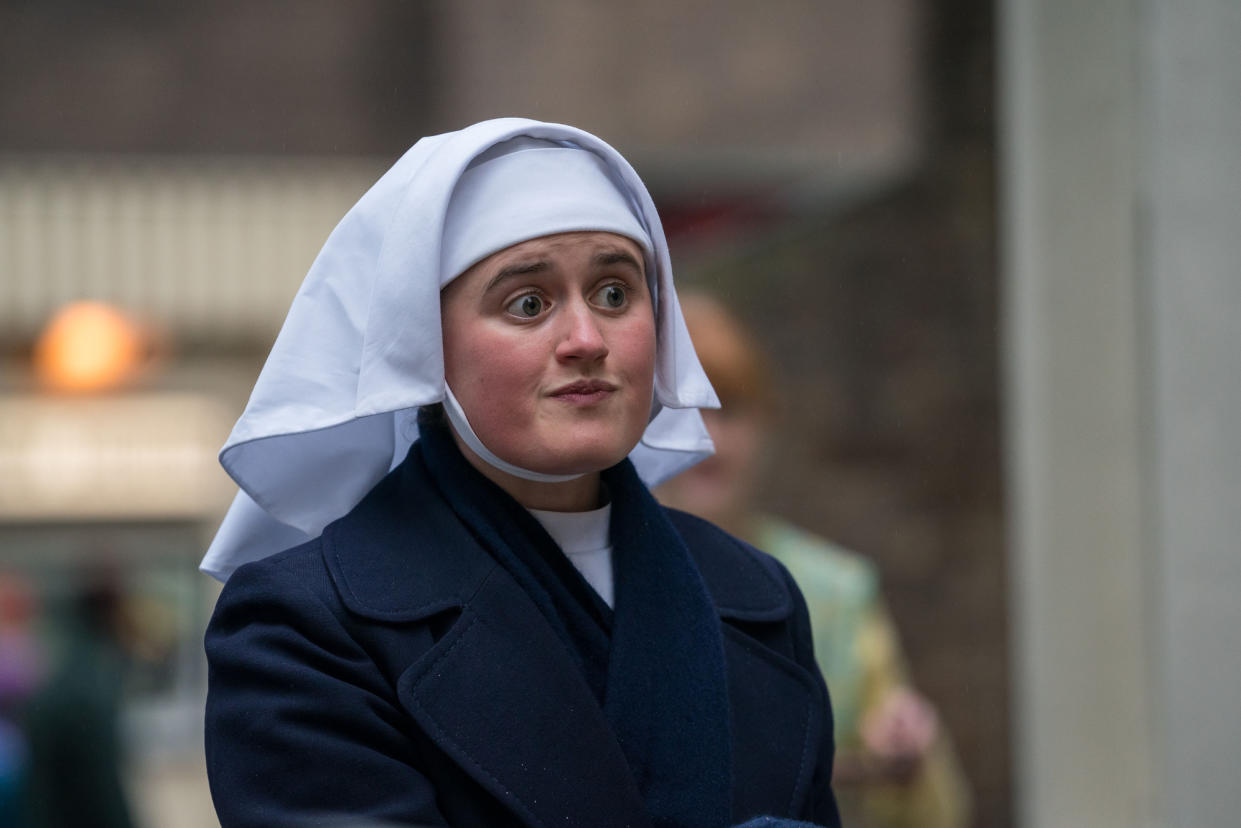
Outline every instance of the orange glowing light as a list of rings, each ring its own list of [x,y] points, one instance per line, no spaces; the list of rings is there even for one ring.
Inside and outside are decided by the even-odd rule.
[[[80,392],[100,391],[118,387],[134,377],[143,359],[144,344],[142,333],[136,324],[120,311],[104,303],[83,301],[64,306],[50,321],[36,343],[34,357],[36,376],[43,385],[55,391]]]

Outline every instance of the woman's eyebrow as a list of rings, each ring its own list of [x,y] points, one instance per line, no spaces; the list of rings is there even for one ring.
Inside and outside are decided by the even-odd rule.
[[[641,276],[643,272],[643,266],[629,253],[622,250],[609,250],[597,253],[593,258],[593,264],[598,267],[604,267],[618,264],[622,264],[630,266]]]
[[[506,279],[520,275],[542,272],[550,269],[550,263],[545,260],[535,260],[537,261],[521,262],[511,264],[503,268],[486,283],[483,292],[487,293],[498,284]]]
[[[502,268],[484,286],[483,292],[487,293],[504,281],[515,276],[528,275],[547,271],[551,269],[551,263],[544,259],[512,263]],[[592,264],[596,267],[605,267],[617,265],[624,265],[630,267],[639,275],[643,275],[643,266],[632,254],[622,249],[600,251],[592,257]]]

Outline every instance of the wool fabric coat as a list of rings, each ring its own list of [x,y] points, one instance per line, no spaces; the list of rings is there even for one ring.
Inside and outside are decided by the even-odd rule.
[[[319,538],[238,569],[226,585],[206,635],[209,670],[206,746],[212,793],[223,827],[319,824],[402,825],[641,826],[682,823],[677,819],[651,820],[652,783],[633,767],[632,745],[623,743],[577,661],[521,582],[489,550],[482,534],[450,506],[416,443],[406,458],[349,514],[328,526]],[[718,616],[727,694],[723,747],[703,732],[702,747],[724,758],[720,787],[731,801],[720,804],[721,826],[765,815],[838,825],[830,781],[833,747],[830,703],[813,656],[806,604],[781,564],[705,522],[658,506],[648,497],[640,522],[667,521],[686,546]],[[660,719],[660,687],[641,688],[662,731],[651,735],[692,756],[700,741],[693,725]],[[652,642],[675,631],[643,630]]]

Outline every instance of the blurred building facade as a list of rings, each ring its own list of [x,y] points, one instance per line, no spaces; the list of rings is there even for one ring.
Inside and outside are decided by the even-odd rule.
[[[771,345],[788,403],[767,506],[877,559],[915,678],[940,708],[971,780],[979,826],[1010,823],[1006,580],[1001,472],[994,210],[991,4],[980,0],[774,3],[640,2],[627,4],[460,2],[214,2],[181,7],[136,0],[101,7],[65,0],[0,4],[0,542],[3,564],[34,573],[50,555],[71,562],[100,553],[88,541],[103,537],[140,586],[174,611],[181,671],[135,703],[136,789],[155,825],[211,824],[173,801],[206,803],[196,764],[177,776],[169,755],[197,756],[202,682],[200,630],[215,589],[193,569],[232,491],[213,457],[243,403],[297,286],[334,222],[414,138],[496,115],[516,114],[574,123],[604,136],[636,163],[665,214],[679,277],[711,288],[748,311]],[[107,394],[64,396],[43,390],[30,368],[36,339],[56,310],[81,298],[105,302],[132,316],[148,336],[144,369]]]
[[[1233,711],[1234,688],[1241,684],[1241,654],[1232,637],[1241,626],[1241,436],[1241,385],[1238,381],[1241,236],[1241,52],[1241,6],[1227,0],[1172,3],[1006,1],[1002,8],[1006,371],[1012,552],[1019,815],[1024,826],[1204,826],[1234,824],[1241,809],[1241,720]]]

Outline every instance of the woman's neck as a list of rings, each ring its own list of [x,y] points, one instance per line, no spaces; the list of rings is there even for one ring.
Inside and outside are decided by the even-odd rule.
[[[449,430],[456,445],[468,462],[482,474],[505,491],[525,508],[557,512],[579,512],[593,510],[603,505],[601,491],[600,474],[596,471],[564,482],[541,482],[524,479],[503,471],[482,460],[457,434],[450,426]]]

